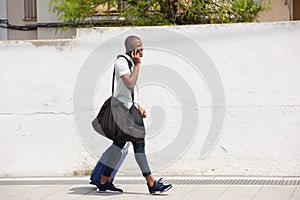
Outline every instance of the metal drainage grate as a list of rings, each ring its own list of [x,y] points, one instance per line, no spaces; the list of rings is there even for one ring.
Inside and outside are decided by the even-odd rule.
[[[163,182],[170,183],[171,183],[175,185],[300,185],[300,179],[176,179],[168,178],[163,180],[165,181]],[[114,181],[118,184],[144,184],[146,180],[129,180],[123,179],[125,180],[116,180]]]

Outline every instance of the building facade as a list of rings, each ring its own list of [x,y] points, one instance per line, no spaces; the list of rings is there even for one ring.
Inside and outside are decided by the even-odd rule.
[[[75,36],[76,32],[75,28],[71,28],[63,31],[60,29],[54,28],[53,25],[60,22],[57,16],[49,10],[49,0],[0,0],[0,36],[0,40],[25,40],[48,39],[58,39],[71,38]],[[300,20],[300,0],[259,0],[258,2],[264,3],[269,2],[270,10],[259,13],[259,21],[262,22],[283,21]]]
[[[50,11],[48,5],[50,0],[0,0],[0,21],[1,19],[0,38],[2,40],[25,40],[48,39],[57,39],[70,38],[76,35],[75,29],[69,29],[63,31],[51,26],[52,25],[60,22],[55,14]],[[5,26],[6,28],[2,28]]]

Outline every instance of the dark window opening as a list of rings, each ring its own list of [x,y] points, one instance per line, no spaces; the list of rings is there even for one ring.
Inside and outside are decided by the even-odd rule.
[[[25,15],[24,20],[36,20],[37,16],[36,0],[24,0],[24,13]]]

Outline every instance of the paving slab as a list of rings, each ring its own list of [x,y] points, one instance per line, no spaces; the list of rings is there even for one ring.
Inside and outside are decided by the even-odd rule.
[[[291,196],[295,190],[295,188],[298,186],[282,186],[279,185],[275,186],[264,186],[260,192],[255,196],[254,200],[275,200],[290,200]]]
[[[201,199],[206,200],[210,200],[218,198],[221,195],[228,189],[228,186],[224,185],[221,186],[219,185],[214,186],[210,185],[198,185],[191,191],[182,196],[181,198],[187,200],[191,199],[192,200],[197,200]]]
[[[300,200],[300,186],[297,186],[292,195],[291,196],[290,200]]]
[[[261,186],[242,186],[238,185],[240,186],[231,186],[221,195],[216,199],[219,200],[230,200],[234,199],[243,200],[248,200],[253,199],[256,195],[263,187]]]
[[[37,190],[40,186],[34,185],[36,186],[24,185],[13,185],[5,186],[1,185],[0,188],[1,193],[0,194],[0,199],[6,200],[15,199],[13,200],[21,199],[25,200],[24,199],[25,196],[27,200],[27,194],[30,192]]]

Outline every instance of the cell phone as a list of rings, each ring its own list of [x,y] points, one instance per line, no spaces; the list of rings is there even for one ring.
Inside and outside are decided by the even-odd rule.
[[[130,54],[136,55],[137,54],[137,50],[134,50],[130,51]]]

